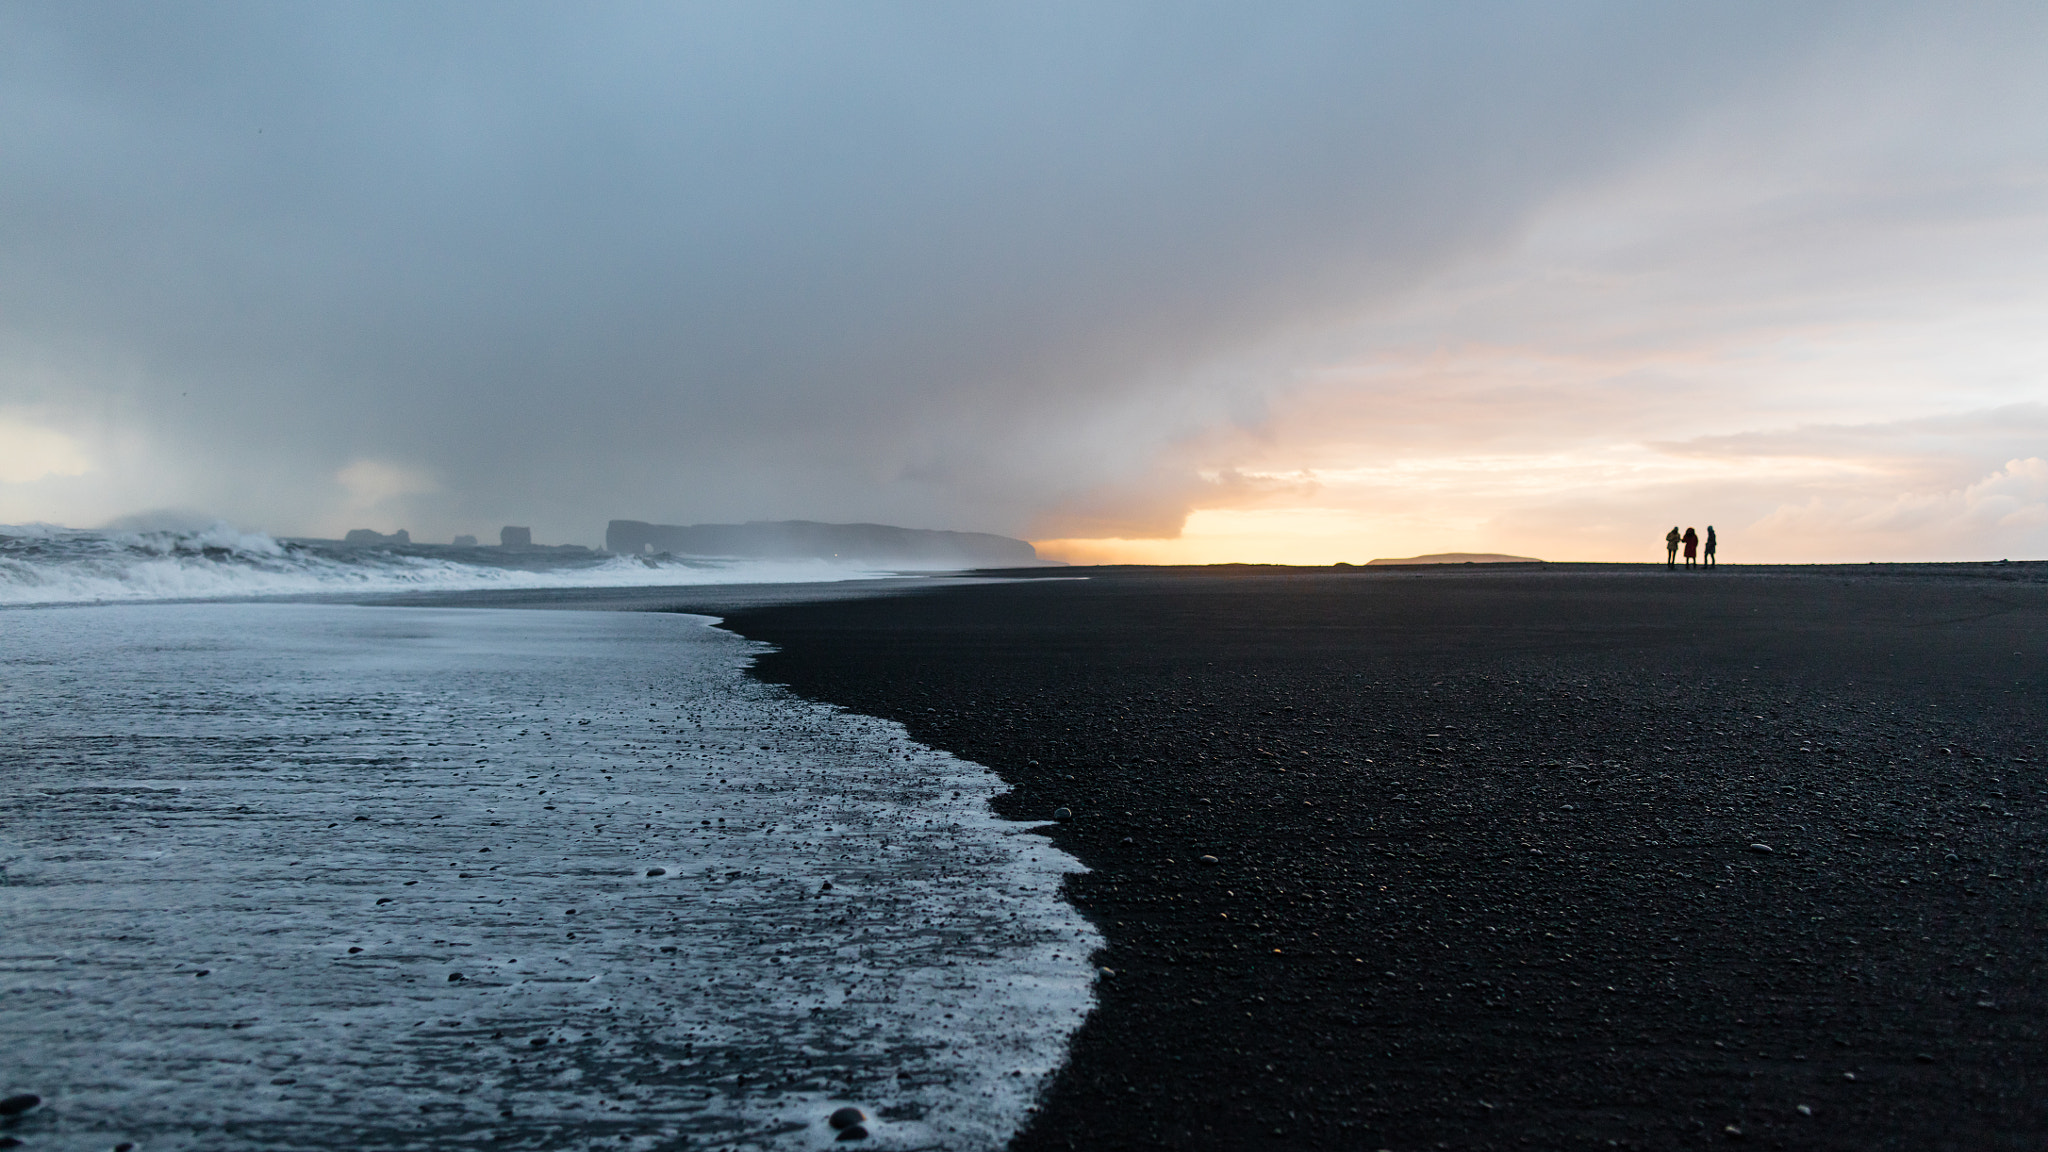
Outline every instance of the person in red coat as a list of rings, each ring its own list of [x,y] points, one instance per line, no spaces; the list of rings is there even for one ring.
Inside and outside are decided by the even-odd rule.
[[[1686,567],[1691,568],[1695,566],[1699,537],[1693,528],[1687,527],[1682,538],[1684,556]]]

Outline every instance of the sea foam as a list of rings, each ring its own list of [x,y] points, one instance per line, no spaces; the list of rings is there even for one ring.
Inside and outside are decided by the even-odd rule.
[[[524,551],[489,548],[450,549],[348,548],[245,532],[224,523],[209,527],[153,530],[78,530],[45,525],[0,526],[0,606],[163,600],[211,600],[335,594],[491,589],[659,586],[706,584],[819,582],[862,578],[881,574],[869,569],[823,561],[771,561],[622,556],[599,552]]]
[[[101,1149],[130,1140],[151,1150],[807,1148],[834,1144],[831,1110],[850,1103],[870,1116],[868,1148],[997,1149],[1020,1125],[1091,1003],[1096,932],[1057,893],[1076,863],[1027,826],[994,819],[986,803],[1002,786],[987,769],[915,743],[895,724],[804,702],[742,674],[758,647],[688,616],[234,603],[18,610],[0,627],[0,750],[10,765],[0,809],[0,1085],[47,1101],[10,1132],[46,1149]]]

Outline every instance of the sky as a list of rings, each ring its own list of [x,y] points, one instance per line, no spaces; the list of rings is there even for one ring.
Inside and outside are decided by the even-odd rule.
[[[684,523],[794,518],[1002,532],[1072,561],[1329,563],[1454,550],[1565,560],[1659,560],[1668,528],[1714,524],[1729,563],[2048,557],[2048,8],[2037,3],[891,4],[133,4],[0,1],[0,522],[91,526],[219,519],[284,536],[405,528],[422,541],[531,524],[539,541],[599,544],[608,518]]]

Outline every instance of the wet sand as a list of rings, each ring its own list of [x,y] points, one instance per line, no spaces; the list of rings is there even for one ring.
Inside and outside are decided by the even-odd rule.
[[[914,738],[994,767],[1014,787],[997,809],[1019,819],[1075,811],[1053,838],[1090,867],[1067,891],[1108,937],[1101,1005],[1017,1148],[1667,1148],[1733,1141],[1787,1148],[2041,1148],[2048,1137],[2042,762],[2048,740],[2048,564],[1666,570],[1618,566],[1424,570],[1074,569],[1058,580],[947,587],[878,599],[721,609],[733,631],[780,646],[755,672],[816,699],[905,723]]]

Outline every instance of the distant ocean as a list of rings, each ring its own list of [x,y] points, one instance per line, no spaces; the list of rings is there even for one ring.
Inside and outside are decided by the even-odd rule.
[[[219,524],[209,528],[147,531],[79,530],[44,525],[0,526],[0,605],[292,596],[415,591],[821,582],[875,576],[872,570],[828,562],[656,558],[592,552],[482,548],[357,548],[276,538]]]
[[[1018,1129],[1092,1003],[1094,931],[1057,893],[1077,862],[987,807],[1002,785],[988,770],[910,741],[898,725],[805,702],[743,675],[757,647],[689,615],[228,602],[18,608],[0,612],[0,1093],[36,1092],[45,1102],[6,1132],[39,1149],[103,1150],[129,1140],[146,1150],[846,1148],[827,1118],[842,1105],[863,1111],[866,1148],[997,1149]],[[31,546],[8,542],[8,593],[19,600],[405,586],[508,586],[469,566],[340,557],[251,537],[213,542],[51,534]],[[623,581],[633,569],[601,559],[578,571]]]

